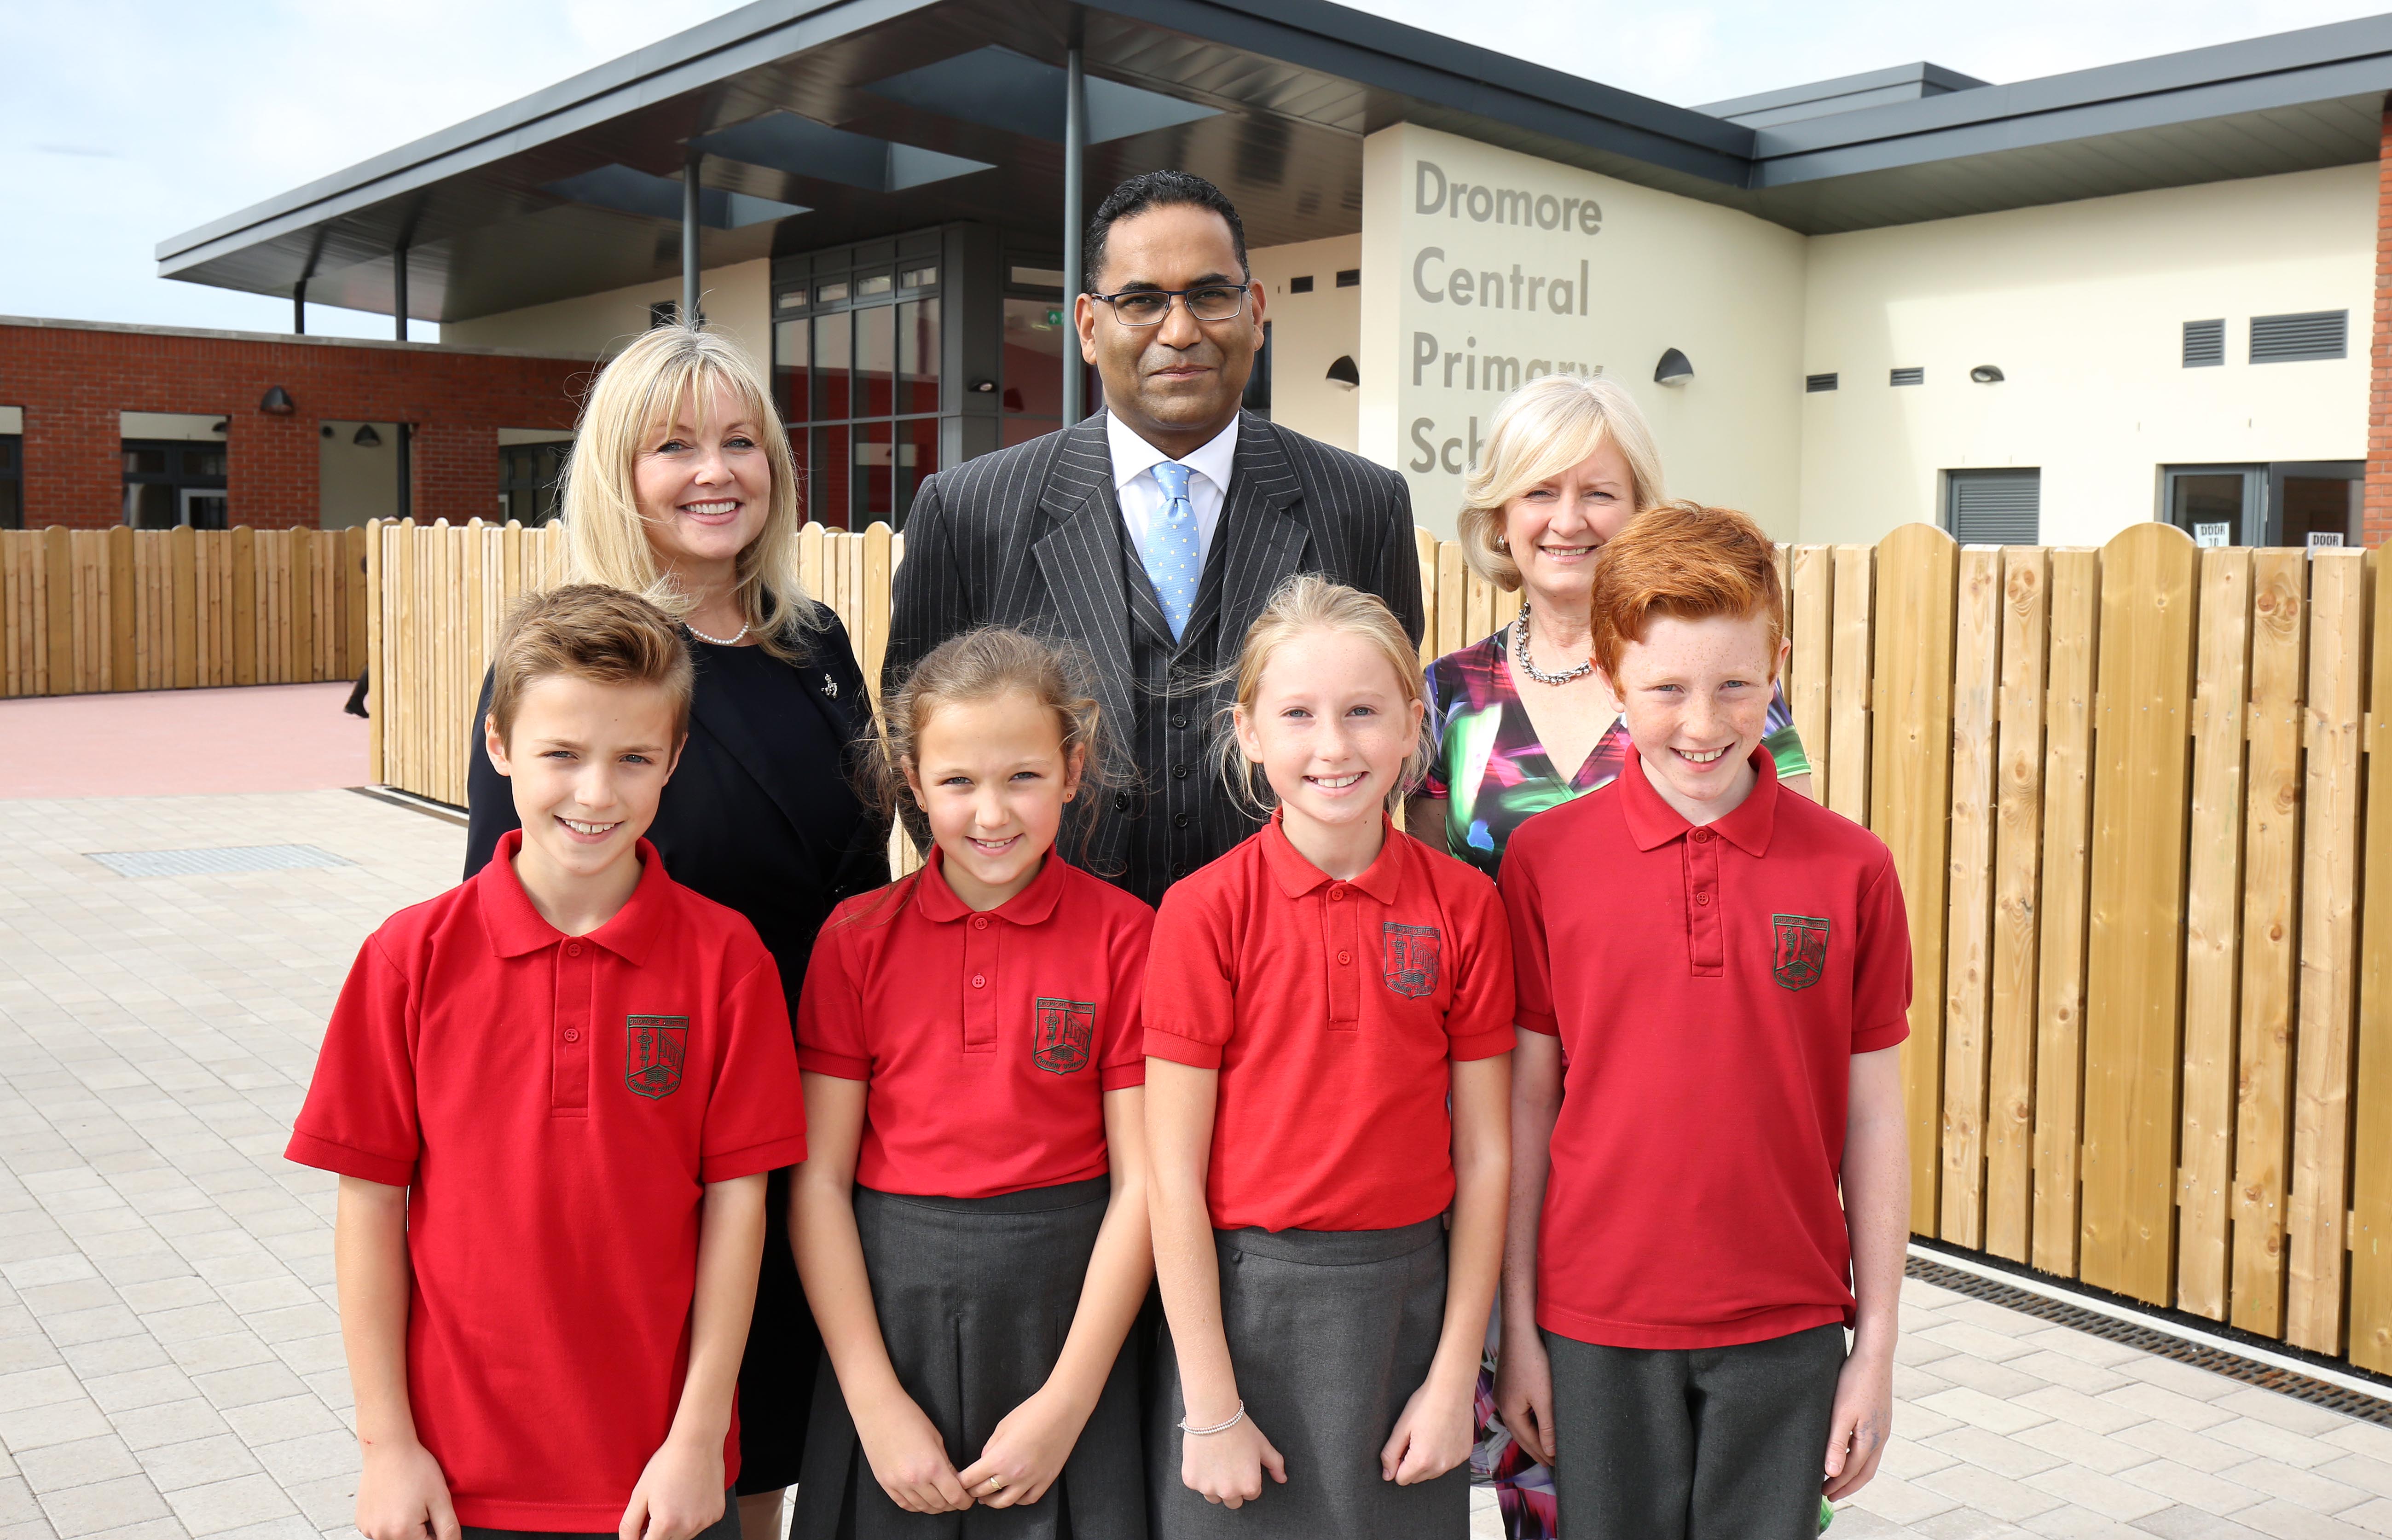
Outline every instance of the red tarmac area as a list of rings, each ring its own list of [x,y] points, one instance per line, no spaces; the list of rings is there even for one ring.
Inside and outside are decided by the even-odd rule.
[[[0,799],[297,791],[357,786],[368,781],[369,723],[342,710],[353,685],[334,683],[111,693],[0,701]]]

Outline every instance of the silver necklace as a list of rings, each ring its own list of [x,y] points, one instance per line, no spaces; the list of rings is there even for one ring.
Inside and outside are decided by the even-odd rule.
[[[719,639],[706,633],[685,619],[682,623],[685,628],[696,639],[714,645],[726,647],[734,646],[748,634],[750,624],[744,624],[730,639]]]
[[[1550,673],[1540,670],[1531,661],[1528,650],[1528,639],[1530,606],[1524,601],[1519,611],[1514,635],[1514,655],[1518,667],[1536,682],[1550,686],[1564,685],[1592,673],[1593,665],[1591,658],[1563,672]]]

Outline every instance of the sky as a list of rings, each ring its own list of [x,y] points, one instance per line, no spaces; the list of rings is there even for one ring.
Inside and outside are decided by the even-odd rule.
[[[290,329],[288,301],[158,278],[153,252],[158,241],[412,140],[735,7],[726,0],[0,0],[0,57],[8,60],[0,126],[0,314],[273,331]],[[1458,7],[1450,0],[1346,0],[1365,9],[1684,106],[1923,59],[2000,84],[2373,14],[2391,0],[2009,0],[1996,6],[1922,0],[1673,0],[1632,6],[1613,0],[1511,0],[1507,5]],[[310,306],[311,332],[388,337],[388,317]]]

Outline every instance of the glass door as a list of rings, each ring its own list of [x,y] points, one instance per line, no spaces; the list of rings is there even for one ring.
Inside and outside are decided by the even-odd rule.
[[[2257,465],[2209,465],[2164,467],[2162,496],[2163,518],[2187,532],[2202,547],[2267,544],[2263,528],[2266,504],[2267,467]]]
[[[2268,467],[2269,544],[2295,547],[2356,547],[2363,544],[2363,499],[2365,462],[2361,461],[2282,462]]]

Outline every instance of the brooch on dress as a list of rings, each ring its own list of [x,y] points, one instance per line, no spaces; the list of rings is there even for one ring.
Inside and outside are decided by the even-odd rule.
[[[838,688],[837,682],[830,676],[825,675],[823,687],[826,696],[835,699],[838,693]]]

